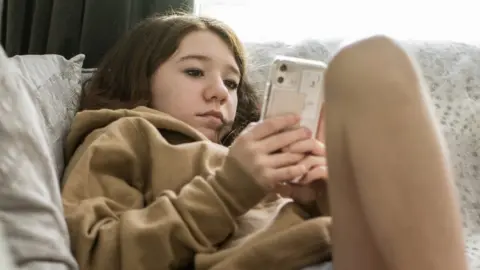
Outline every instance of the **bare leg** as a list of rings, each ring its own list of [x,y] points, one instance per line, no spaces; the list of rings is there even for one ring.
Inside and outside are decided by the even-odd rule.
[[[333,253],[335,270],[405,270],[438,270],[467,270],[459,211],[444,143],[434,119],[427,92],[409,57],[394,42],[384,37],[374,37],[356,43],[344,49],[331,61],[325,76],[326,84],[326,137],[330,176],[329,184],[330,202],[334,223],[333,234],[334,248]]]

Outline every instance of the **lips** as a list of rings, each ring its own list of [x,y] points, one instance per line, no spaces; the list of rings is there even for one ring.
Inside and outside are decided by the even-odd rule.
[[[225,121],[224,122],[224,118],[221,112],[217,111],[208,111],[208,112],[197,115],[202,118],[206,125],[206,127],[213,129],[216,129],[223,125]]]

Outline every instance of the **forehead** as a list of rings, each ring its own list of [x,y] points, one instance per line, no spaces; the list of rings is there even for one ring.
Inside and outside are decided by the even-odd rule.
[[[174,55],[177,58],[181,58],[187,55],[202,55],[212,59],[221,63],[231,65],[237,67],[233,53],[224,41],[216,34],[206,30],[200,30],[202,31],[197,31],[187,34],[183,39]]]

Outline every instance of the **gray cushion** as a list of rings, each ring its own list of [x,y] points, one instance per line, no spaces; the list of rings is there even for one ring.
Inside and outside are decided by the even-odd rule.
[[[35,106],[36,111],[40,115],[42,124],[41,126],[47,138],[48,149],[51,151],[55,164],[56,175],[60,177],[63,172],[64,166],[63,147],[64,141],[74,115],[78,107],[81,90],[81,84],[82,66],[85,56],[81,54],[69,60],[59,55],[25,55],[12,57],[11,61],[15,69],[18,69],[18,74],[25,83],[25,88]]]

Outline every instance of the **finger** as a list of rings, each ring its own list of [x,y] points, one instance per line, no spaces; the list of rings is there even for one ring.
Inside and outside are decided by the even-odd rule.
[[[319,166],[325,167],[327,166],[327,162],[326,157],[316,156],[310,155],[308,156],[298,163],[298,165],[303,165],[305,166],[307,170],[307,174],[303,176],[292,180],[291,182],[295,184],[299,184],[303,185],[303,184],[311,182],[310,180],[306,180],[308,172],[309,173],[317,167],[321,167]],[[315,174],[319,172],[318,171],[314,171],[315,175],[311,176],[308,176],[309,177],[315,177],[316,175]],[[320,179],[322,177],[320,177],[316,179]]]
[[[273,185],[276,185],[282,182],[290,180],[303,175],[307,172],[307,169],[302,165],[291,165],[293,166],[289,166],[276,169],[269,170],[267,177],[271,180]]]
[[[319,166],[315,167],[309,171],[307,173],[299,182],[300,184],[305,185],[309,184],[316,181],[329,179],[328,178],[328,167],[326,166]]]
[[[307,205],[308,204],[315,201],[317,195],[314,189],[308,186],[294,186],[292,192],[292,199],[301,204]]]
[[[288,130],[271,136],[266,138],[260,142],[261,144],[260,148],[262,152],[267,153],[271,153],[280,150],[285,147],[299,141],[304,140],[311,137],[311,132],[306,128],[295,128],[297,129]]]
[[[299,153],[311,153],[312,155],[321,156],[325,156],[325,145],[319,141],[313,138],[309,138],[309,139],[296,142],[288,146],[284,149],[284,152]]]
[[[267,158],[268,159],[266,162],[268,167],[274,168],[278,168],[292,165],[297,164],[303,159],[306,157],[302,154],[285,152],[286,153],[281,153],[269,155]]]
[[[306,157],[297,164],[302,165],[303,165],[307,168],[307,172],[308,171],[315,167],[322,166],[327,166],[327,160],[325,156],[319,156],[309,155]]]
[[[244,132],[247,132],[254,128],[254,127],[260,123],[256,122],[250,122],[244,130]]]
[[[264,138],[272,135],[288,128],[290,128],[299,123],[301,117],[291,114],[286,115],[278,116],[264,120],[256,125],[251,129],[250,134],[253,140],[260,140]]]
[[[293,190],[291,185],[285,184],[280,184],[276,186],[275,191],[277,193],[284,197],[290,198],[292,196]]]

